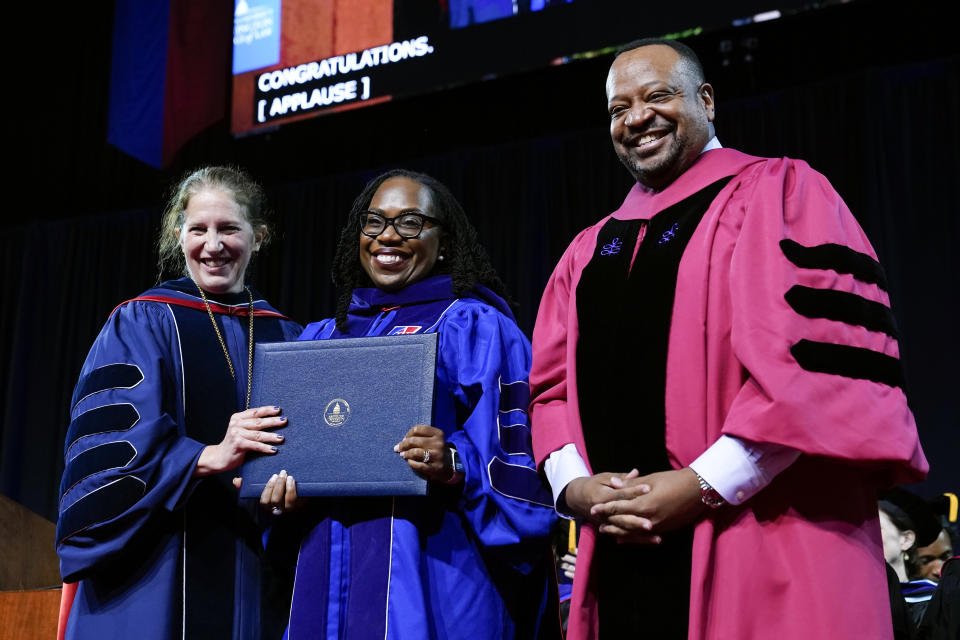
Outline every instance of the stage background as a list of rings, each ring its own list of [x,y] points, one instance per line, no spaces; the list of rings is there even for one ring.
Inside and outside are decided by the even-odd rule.
[[[19,62],[8,56],[8,82],[23,85],[8,102],[17,110],[6,122],[12,171],[8,179],[5,232],[0,237],[0,402],[0,491],[47,518],[55,519],[70,396],[87,349],[115,304],[148,288],[156,280],[154,243],[164,191],[183,171],[201,164],[230,162],[243,165],[266,184],[279,218],[276,241],[255,269],[253,282],[277,308],[303,323],[331,315],[333,296],[328,269],[343,216],[364,182],[384,169],[401,166],[431,173],[448,185],[465,205],[497,267],[522,305],[520,325],[529,335],[544,283],[573,234],[619,206],[631,183],[616,159],[608,138],[603,87],[609,56],[292,124],[274,132],[235,139],[230,135],[226,100],[223,119],[185,146],[168,169],[158,170],[134,160],[105,144],[112,16],[111,2],[45,10],[21,8],[13,20],[34,32],[36,45]],[[719,31],[687,40],[700,53],[717,94],[717,131],[722,143],[756,155],[802,157],[831,180],[861,222],[888,270],[912,404],[933,472],[916,490],[926,496],[959,486],[955,460],[960,447],[958,304],[960,177],[960,72],[954,24],[940,14],[940,2],[859,1],[776,21]]]

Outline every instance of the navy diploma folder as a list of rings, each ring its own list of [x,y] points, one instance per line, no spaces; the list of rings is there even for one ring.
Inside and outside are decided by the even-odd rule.
[[[298,496],[426,495],[426,484],[393,449],[414,424],[432,424],[434,380],[436,364],[437,334],[425,334],[256,344],[250,406],[280,406],[288,424],[276,431],[286,436],[275,455],[250,454],[242,468],[241,497],[259,497],[269,478],[283,469],[296,480]]]

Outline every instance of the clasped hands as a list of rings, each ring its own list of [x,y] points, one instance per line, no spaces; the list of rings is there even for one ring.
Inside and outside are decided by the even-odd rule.
[[[636,468],[627,473],[601,473],[588,477],[577,478],[567,485],[564,496],[567,507],[574,515],[597,524],[601,533],[615,537],[617,541],[641,544],[660,544],[662,534],[675,530],[699,519],[707,509],[700,499],[700,489],[697,477],[692,469],[685,468],[640,476]]]

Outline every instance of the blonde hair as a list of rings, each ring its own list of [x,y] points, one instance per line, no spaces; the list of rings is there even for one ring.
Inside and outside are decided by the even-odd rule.
[[[163,279],[165,273],[188,274],[177,231],[184,225],[184,213],[192,196],[205,189],[215,189],[227,192],[242,209],[246,219],[254,229],[265,232],[260,247],[268,243],[270,235],[269,212],[267,208],[265,191],[250,175],[238,167],[220,166],[207,166],[186,174],[171,191],[162,217],[160,233],[157,243],[158,257],[158,281]]]

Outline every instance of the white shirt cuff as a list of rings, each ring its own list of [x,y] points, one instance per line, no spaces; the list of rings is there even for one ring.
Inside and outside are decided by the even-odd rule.
[[[769,484],[773,478],[793,463],[800,456],[800,451],[783,445],[749,441],[728,435],[722,436],[689,466],[723,497],[728,503],[736,505],[743,503]]]
[[[590,477],[590,473],[574,444],[570,443],[550,454],[544,463],[544,471],[552,490],[555,508],[558,498],[569,482],[579,477]],[[559,511],[560,515],[566,515]]]

